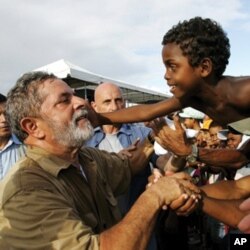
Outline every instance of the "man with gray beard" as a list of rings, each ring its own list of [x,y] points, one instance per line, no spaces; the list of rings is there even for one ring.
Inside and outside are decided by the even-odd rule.
[[[81,147],[83,143],[84,142],[93,135],[93,128],[90,123],[86,123],[86,130],[83,130],[77,126],[77,122],[79,118],[83,117],[87,117],[88,113],[86,109],[82,109],[73,115],[72,119],[68,125],[68,126],[52,119],[51,119],[44,117],[47,121],[49,126],[52,130],[54,134],[54,136],[58,143],[64,145],[64,146]]]
[[[153,151],[153,146],[148,138],[133,150],[131,158],[121,158],[118,154],[105,152],[92,148],[82,148],[83,143],[92,135],[93,129],[88,118],[87,101],[74,95],[74,91],[63,81],[53,75],[42,72],[31,72],[23,75],[9,93],[6,108],[7,117],[11,125],[12,130],[27,146],[26,156],[14,165],[6,177],[0,184],[0,249],[103,249],[108,250],[117,249],[141,250],[146,248],[149,239],[161,208],[182,200],[191,206],[195,206],[195,200],[199,191],[190,181],[187,176],[162,177],[157,183],[151,185],[139,198],[131,209],[122,220],[115,197],[125,192],[129,185],[131,177],[146,166],[149,158]]]

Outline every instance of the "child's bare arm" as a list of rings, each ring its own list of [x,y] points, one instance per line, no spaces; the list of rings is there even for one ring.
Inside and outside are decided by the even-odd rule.
[[[105,113],[98,114],[99,125],[103,124],[120,123],[129,123],[136,122],[149,121],[157,117],[163,116],[173,112],[179,110],[183,107],[182,106],[179,100],[174,97],[157,103],[151,104],[143,104],[127,108],[113,112]]]

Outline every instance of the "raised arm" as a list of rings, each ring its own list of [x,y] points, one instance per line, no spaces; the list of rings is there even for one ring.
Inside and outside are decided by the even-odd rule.
[[[173,97],[171,98],[157,103],[151,104],[143,104],[127,108],[113,112],[105,113],[98,114],[98,117],[99,125],[105,124],[118,123],[128,123],[137,122],[148,121],[153,119],[157,117],[163,116],[179,110],[183,107],[182,106],[178,99],[177,99]]]

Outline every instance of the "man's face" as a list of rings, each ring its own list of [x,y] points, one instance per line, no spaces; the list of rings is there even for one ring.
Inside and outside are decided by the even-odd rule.
[[[162,52],[162,59],[165,66],[166,70],[164,78],[166,79],[168,84],[170,88],[170,92],[177,98],[184,96],[187,94],[191,94],[194,88],[199,84],[200,79],[198,68],[191,67],[188,61],[188,58],[183,55],[181,50],[179,46],[174,43],[168,43],[163,47]]]
[[[87,117],[86,101],[85,100],[74,95],[73,91],[66,83],[58,79],[53,80],[49,80],[45,81],[44,85],[41,90],[43,95],[45,96],[45,100],[41,107],[41,117],[46,123],[43,128],[47,133],[48,138],[51,142],[51,143],[55,142],[69,147],[81,147],[85,141],[91,137],[93,133],[93,129]]]
[[[108,84],[103,87],[101,85],[101,89],[97,90],[95,96],[95,102],[92,103],[92,105],[96,112],[101,113],[111,112],[122,109],[125,107],[125,103],[120,90],[117,86]]]
[[[7,121],[6,122],[5,113],[5,107],[6,103],[4,102],[2,103],[0,103],[0,138],[9,138],[11,136],[11,132],[10,127]]]

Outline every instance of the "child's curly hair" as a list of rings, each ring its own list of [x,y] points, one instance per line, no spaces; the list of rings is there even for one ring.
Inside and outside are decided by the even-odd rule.
[[[168,43],[175,43],[179,45],[183,53],[183,55],[188,57],[189,62],[192,67],[198,66],[202,59],[206,58],[210,58],[213,64],[214,73],[217,77],[221,77],[224,72],[230,56],[230,45],[229,40],[226,34],[218,23],[208,18],[204,19],[200,17],[196,17],[186,21],[180,22],[176,25],[171,28],[163,37],[162,45],[166,45]]]

